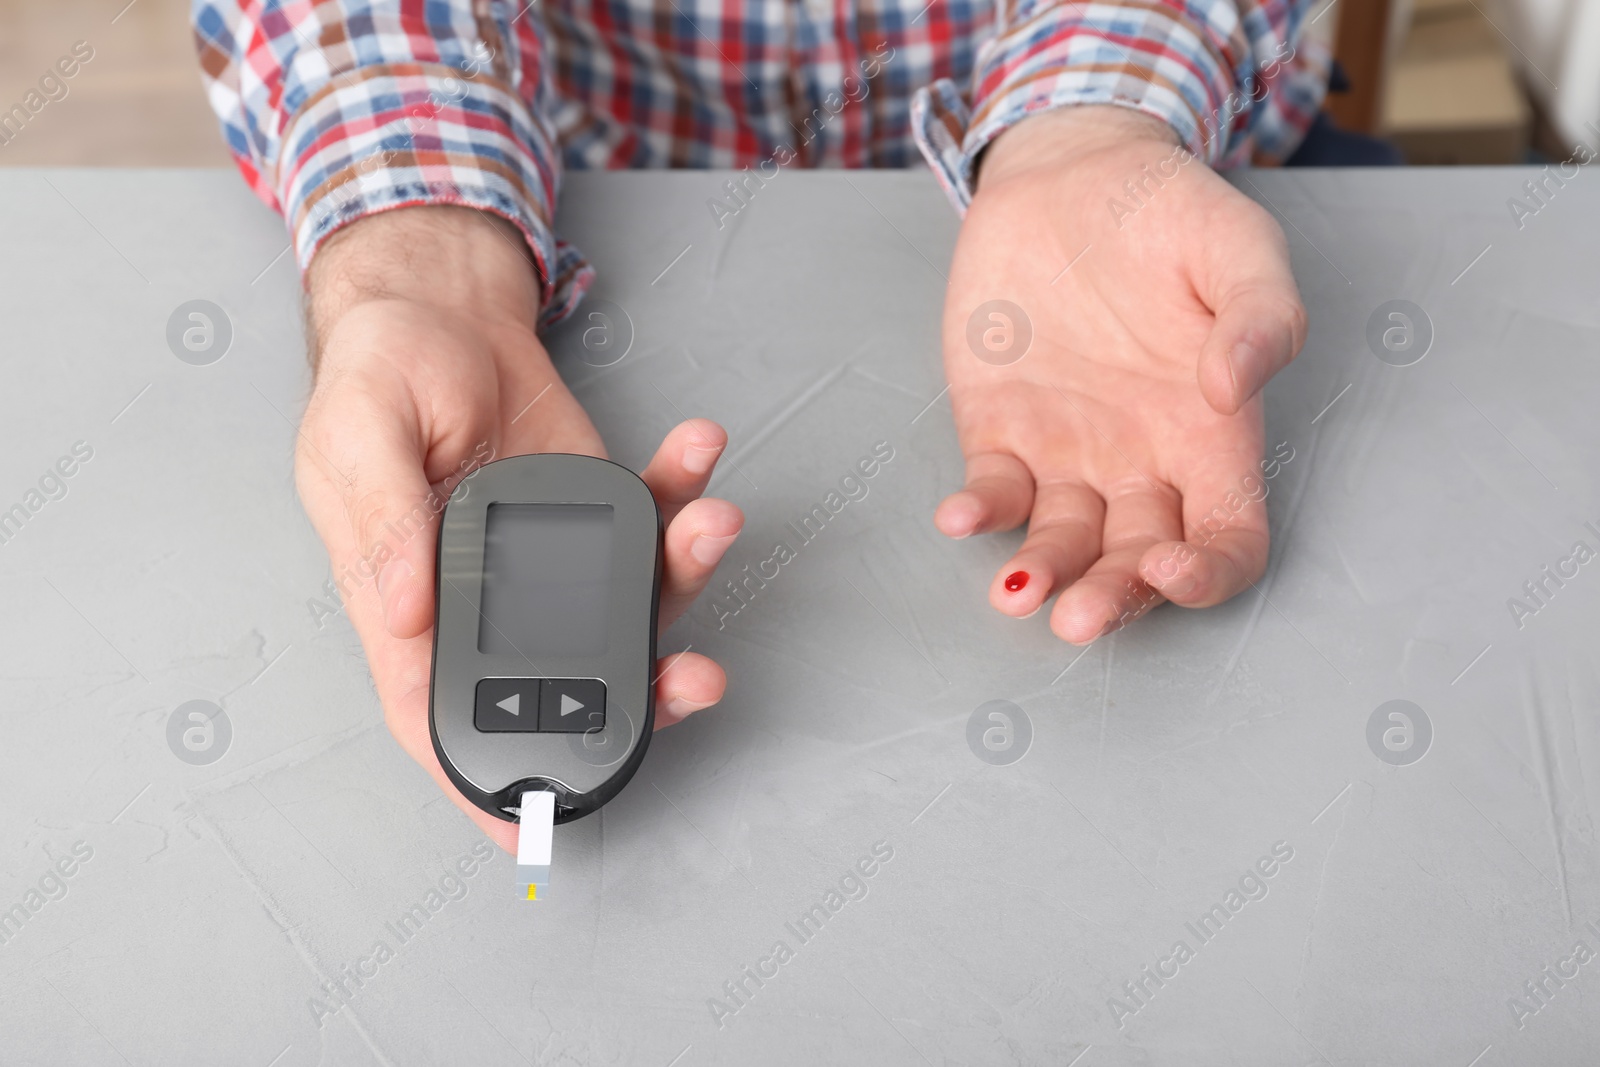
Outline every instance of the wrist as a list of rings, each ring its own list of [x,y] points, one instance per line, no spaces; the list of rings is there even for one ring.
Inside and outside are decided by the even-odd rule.
[[[395,208],[367,216],[340,229],[319,247],[306,274],[306,302],[314,347],[351,310],[371,302],[402,301],[486,323],[503,322],[534,330],[540,303],[540,278],[525,237],[515,225],[496,214],[443,204]]]
[[[1010,177],[1043,167],[1058,168],[1102,151],[1134,143],[1154,143],[1169,148],[1181,147],[1181,140],[1169,124],[1149,114],[1121,105],[1072,105],[1032,114],[1001,133],[984,149],[974,187],[998,184]]]

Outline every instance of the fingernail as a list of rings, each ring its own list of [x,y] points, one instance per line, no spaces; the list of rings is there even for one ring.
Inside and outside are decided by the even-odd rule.
[[[951,508],[944,508],[945,516],[944,526],[951,526],[963,532],[950,533],[941,528],[945,535],[955,540],[965,539],[977,532],[979,516],[976,512],[976,507],[963,507],[958,504]],[[936,527],[938,527],[938,512],[935,513]]]
[[[707,448],[691,444],[685,448],[682,462],[685,469],[692,474],[703,474],[709,471],[721,453],[721,447],[715,447]]]
[[[711,705],[693,702],[681,697],[675,697],[666,703],[665,711],[668,716],[679,719]]]
[[[966,539],[971,536],[972,531],[968,531],[959,533],[948,533],[941,529],[940,532],[943,533],[952,540],[961,540]],[[936,529],[938,527],[936,522]]]
[[[407,560],[399,557],[390,561],[381,568],[377,580],[377,590],[386,615],[390,605],[390,591],[413,574],[414,570]]]
[[[701,534],[695,537],[690,546],[690,553],[693,558],[704,565],[714,565],[722,558],[730,544],[736,539],[737,534],[715,537]]]
[[[1196,577],[1192,572],[1180,574],[1159,586],[1160,593],[1170,599],[1185,596],[1192,592],[1198,583]]]
[[[1024,589],[1028,583],[1030,575],[1025,571],[1020,570],[1012,573],[1004,579],[1004,588],[1009,592],[1015,593]]]
[[[1227,361],[1230,379],[1235,397],[1241,402],[1245,399],[1240,386],[1241,375],[1240,371],[1241,367],[1249,368],[1253,361],[1253,351],[1249,343],[1241,342],[1235,345],[1230,352]]]

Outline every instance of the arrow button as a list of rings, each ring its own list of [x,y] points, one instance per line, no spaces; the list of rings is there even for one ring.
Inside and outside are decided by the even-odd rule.
[[[478,682],[475,698],[474,724],[480,732],[533,732],[538,730],[538,708],[540,679],[528,678],[484,678]]]
[[[605,683],[597,679],[543,679],[540,697],[541,718],[540,729],[545,732],[580,733],[605,727]]]

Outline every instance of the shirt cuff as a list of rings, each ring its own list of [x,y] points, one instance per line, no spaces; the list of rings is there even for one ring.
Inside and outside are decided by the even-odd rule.
[[[541,277],[540,326],[549,326],[568,316],[592,281],[594,272],[577,249],[556,238],[551,227],[559,180],[553,134],[538,124],[517,94],[489,78],[469,78],[445,64],[407,63],[362,66],[330,82],[303,104],[286,128],[275,183],[303,272],[321,243],[342,226],[377,212],[412,205],[456,205],[492,212],[514,223],[526,238]]]
[[[983,149],[1005,130],[1038,112],[1078,105],[1112,105],[1132,108],[1167,122],[1190,151],[1214,167],[1236,166],[1257,158],[1280,161],[1293,153],[1322,104],[1330,61],[1325,48],[1308,38],[1296,41],[1297,19],[1271,26],[1258,18],[1220,27],[1191,21],[1169,10],[1093,4],[1024,5],[1016,24],[1006,29],[981,52],[972,106],[949,78],[918,91],[912,102],[912,129],[918,145],[959,213],[971,202],[975,164]]]

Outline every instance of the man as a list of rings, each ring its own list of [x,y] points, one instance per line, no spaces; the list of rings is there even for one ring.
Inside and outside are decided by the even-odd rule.
[[[1291,154],[1315,115],[1327,81],[1326,58],[1298,37],[1310,0],[930,0],[587,0],[419,2],[195,0],[194,23],[211,99],[246,179],[289,220],[305,280],[316,382],[299,439],[296,482],[338,572],[376,576],[346,595],[394,734],[451,796],[426,731],[434,537],[424,521],[476,454],[604,451],[596,431],[554,371],[535,331],[573,311],[593,271],[550,230],[562,167],[670,167],[905,166],[925,157],[965,218],[951,268],[943,326],[945,367],[968,480],[935,511],[937,528],[953,538],[1029,525],[1025,544],[992,579],[990,601],[1008,616],[1029,616],[1055,595],[1049,625],[1063,640],[1086,644],[1164,599],[1195,608],[1226,600],[1263,572],[1269,547],[1264,507],[1245,507],[1223,528],[1186,541],[1184,534],[1256,474],[1264,440],[1259,390],[1303,345],[1306,323],[1278,225],[1209,168]],[[727,437],[713,422],[692,419],[671,432],[644,473],[667,520],[663,626],[700,593],[743,521],[733,504],[701,496]],[[726,679],[711,659],[689,653],[665,660],[656,692],[663,724],[720,700]],[[1033,337],[1025,359],[978,358],[968,326],[995,299],[1024,309]],[[504,845],[510,829],[456,799]]]

